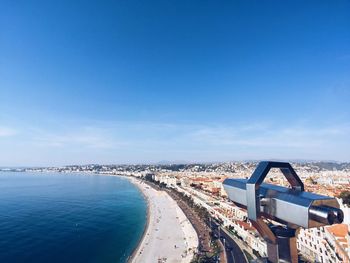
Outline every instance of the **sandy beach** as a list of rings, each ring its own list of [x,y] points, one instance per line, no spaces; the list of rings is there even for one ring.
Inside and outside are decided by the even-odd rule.
[[[191,224],[177,204],[166,192],[156,190],[151,187],[132,178],[132,182],[138,186],[147,198],[148,202],[148,224],[141,242],[130,260],[131,263],[148,262],[190,262],[198,245],[198,238],[196,233]]]

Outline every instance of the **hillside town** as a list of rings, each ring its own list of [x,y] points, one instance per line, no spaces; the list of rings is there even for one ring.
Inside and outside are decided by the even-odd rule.
[[[227,178],[249,178],[256,167],[257,162],[231,162],[229,163],[203,164],[138,165],[76,165],[60,167],[39,168],[1,169],[28,172],[95,173],[109,175],[131,176],[154,182],[163,187],[171,189],[191,198],[195,204],[205,209],[210,215],[217,222],[237,240],[238,245],[248,251],[253,258],[267,256],[267,245],[247,218],[247,212],[243,209],[236,206],[229,200],[223,186],[223,181]],[[341,224],[305,230],[301,229],[298,235],[297,242],[298,251],[305,262],[350,262],[350,208],[345,201],[339,197],[338,201],[344,213],[344,222]],[[292,165],[304,183],[306,191],[322,194],[338,198],[342,192],[350,191],[350,163],[318,162],[299,162]],[[287,182],[278,170],[271,170],[265,182],[278,185],[289,186]]]

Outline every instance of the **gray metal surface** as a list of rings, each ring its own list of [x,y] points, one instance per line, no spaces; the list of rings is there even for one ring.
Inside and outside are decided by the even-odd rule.
[[[258,215],[283,223],[287,223],[291,226],[308,228],[312,227],[321,226],[326,224],[339,223],[342,219],[342,212],[339,208],[339,205],[335,198],[330,197],[307,192],[296,191],[292,189],[264,183],[259,186],[256,196],[258,197],[260,206],[256,207]],[[248,189],[247,179],[226,179],[223,183],[225,191],[227,192],[229,199],[235,202],[238,206],[249,209],[249,204],[247,198]],[[340,214],[335,216],[334,213]]]

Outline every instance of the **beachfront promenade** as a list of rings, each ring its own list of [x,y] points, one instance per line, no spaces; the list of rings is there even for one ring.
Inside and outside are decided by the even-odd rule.
[[[198,246],[198,237],[193,227],[175,201],[164,191],[158,191],[148,185],[136,180],[132,179],[135,184],[140,188],[148,200],[148,207],[149,211],[148,216],[148,225],[142,240],[130,261],[134,263],[143,262],[190,262]]]

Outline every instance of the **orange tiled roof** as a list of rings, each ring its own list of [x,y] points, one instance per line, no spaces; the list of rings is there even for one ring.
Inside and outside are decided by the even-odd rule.
[[[241,221],[237,221],[239,220],[235,221],[235,223],[239,225],[245,229],[248,230],[254,230],[256,229],[249,224],[245,222]]]
[[[346,238],[339,238],[338,241],[342,243],[346,243],[347,242]]]
[[[212,180],[208,178],[203,178],[199,177],[198,178],[194,178],[190,179],[193,181],[200,182],[212,182]]]
[[[327,227],[326,229],[335,236],[338,237],[343,237],[345,238],[347,234],[348,230],[348,226],[345,224],[338,224]]]

